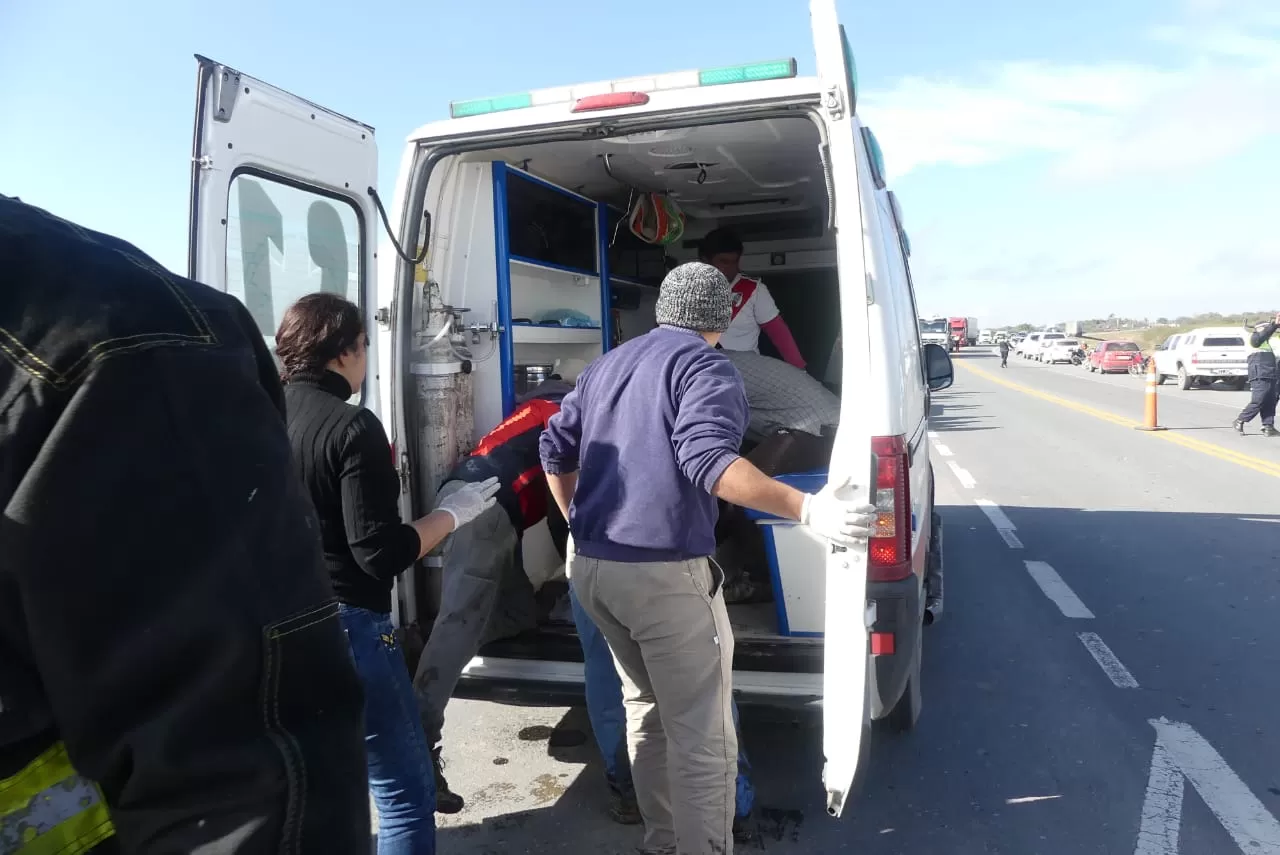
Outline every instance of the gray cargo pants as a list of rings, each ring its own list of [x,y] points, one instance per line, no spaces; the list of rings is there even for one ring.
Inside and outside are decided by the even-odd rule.
[[[444,711],[464,668],[485,642],[514,635],[536,626],[534,591],[518,559],[519,537],[508,513],[496,504],[450,536],[442,548],[443,565],[441,604],[413,680],[429,750],[439,746],[444,720]],[[449,480],[437,492],[440,500],[464,486],[462,482]]]
[[[732,852],[737,746],[731,703],[733,636],[722,594],[723,576],[707,559],[657,563],[622,563],[576,556],[570,543],[569,574],[576,596],[609,643],[622,682],[627,718],[628,747],[638,803],[645,824],[644,851],[685,855],[724,855]]]

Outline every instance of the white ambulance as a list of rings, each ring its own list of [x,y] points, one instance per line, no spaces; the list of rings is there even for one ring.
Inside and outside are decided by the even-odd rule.
[[[762,518],[774,603],[731,607],[736,636],[735,691],[743,703],[793,704],[822,710],[829,813],[841,813],[874,718],[910,729],[921,709],[922,628],[941,607],[941,540],[926,436],[930,391],[951,384],[951,364],[943,348],[921,345],[900,206],[885,184],[880,147],[856,116],[857,83],[849,44],[832,0],[812,0],[810,10],[818,74],[799,78],[794,59],[646,76],[452,103],[450,119],[421,126],[408,139],[393,195],[379,197],[374,129],[200,57],[190,228],[190,275],[242,298],[269,340],[285,308],[304,293],[329,289],[360,303],[370,319],[371,377],[360,399],[383,417],[402,476],[404,514],[425,513],[442,478],[471,443],[509,413],[521,391],[563,365],[580,364],[653,327],[657,287],[670,263],[695,258],[697,238],[717,226],[731,226],[745,240],[744,271],[765,279],[807,360],[841,392],[840,421],[829,465],[802,483],[852,482],[855,497],[880,507],[877,534],[862,549],[834,549],[787,522]],[[552,626],[488,647],[468,666],[459,693],[527,702],[581,696],[581,654],[570,627]],[[430,622],[440,573],[430,557],[398,586],[399,623]],[[661,247],[635,238],[626,221],[638,199],[685,216],[683,238]],[[547,532],[534,529],[523,546],[530,576],[561,573]]]

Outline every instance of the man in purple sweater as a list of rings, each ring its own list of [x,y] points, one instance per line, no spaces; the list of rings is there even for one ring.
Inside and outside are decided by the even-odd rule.
[[[737,744],[731,705],[733,637],[722,593],[723,575],[713,561],[718,499],[798,521],[845,547],[869,536],[874,510],[839,499],[833,487],[811,496],[770,478],[738,455],[749,414],[741,376],[715,345],[731,321],[732,295],[727,279],[711,265],[693,262],[673,269],[663,281],[657,307],[658,328],[615,349],[590,365],[540,438],[540,454],[551,491],[570,524],[569,576],[579,601],[607,639],[622,677],[630,752],[638,804],[645,823],[644,852],[695,855],[731,853]]]

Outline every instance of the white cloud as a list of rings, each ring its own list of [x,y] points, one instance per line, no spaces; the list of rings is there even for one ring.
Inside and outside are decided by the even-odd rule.
[[[978,166],[1028,155],[1050,156],[1057,177],[1071,181],[1108,179],[1119,175],[1165,171],[1202,165],[1239,152],[1280,131],[1280,37],[1271,20],[1280,21],[1279,3],[1232,0],[1189,0],[1184,21],[1154,30],[1151,38],[1180,53],[1181,61],[1172,65],[1109,62],[1095,64],[1001,63],[974,79],[907,77],[886,91],[867,93],[860,106],[883,143],[890,172],[897,177],[929,165]]]
[[[998,322],[1104,316],[1109,313],[1154,317],[1209,310],[1254,310],[1280,302],[1280,241],[1275,200],[1257,189],[1276,185],[1277,173],[1259,174],[1253,186],[1207,181],[1203,170],[1194,173],[1195,192],[1170,194],[1195,171],[1280,139],[1280,0],[1184,0],[1181,19],[1150,32],[1144,55],[1162,60],[1083,63],[1009,62],[992,64],[969,76],[903,78],[886,90],[867,93],[859,105],[882,143],[891,177],[913,174],[916,192],[928,198],[929,166],[974,167],[1018,163],[1044,168],[1043,179],[1010,185],[995,171],[986,172],[1002,206],[997,210],[976,198],[965,204],[969,216],[920,215],[913,267],[921,301],[955,315],[969,305],[988,304]],[[1098,218],[1080,209],[1080,188],[1087,188]]]

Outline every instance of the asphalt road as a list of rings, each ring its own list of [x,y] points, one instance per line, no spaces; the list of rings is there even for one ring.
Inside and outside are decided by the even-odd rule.
[[[839,821],[823,813],[819,733],[804,723],[745,709],[743,725],[761,810],[755,842],[736,851],[782,853],[1089,855],[1280,855],[1280,598],[1280,440],[1234,435],[1229,424],[1245,397],[1241,392],[1160,390],[1160,417],[1172,430],[1146,434],[1131,427],[1142,418],[1142,381],[1128,376],[1099,377],[1072,366],[1039,366],[1013,359],[1005,370],[989,352],[969,351],[958,355],[955,387],[935,397],[932,441],[940,508],[945,520],[946,614],[925,633],[925,709],[916,732],[903,736],[875,735],[862,791]],[[524,708],[457,700],[450,706],[445,737],[450,781],[470,802],[462,815],[440,818],[440,853],[620,853],[640,845],[640,831],[610,823],[603,778],[582,709]]]

